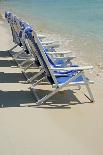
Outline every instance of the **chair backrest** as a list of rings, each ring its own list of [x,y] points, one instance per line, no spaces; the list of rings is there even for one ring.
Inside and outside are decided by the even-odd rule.
[[[35,53],[38,58],[41,65],[44,69],[45,71],[45,73],[48,79],[51,84],[55,84],[53,83],[57,84],[57,81],[55,77],[54,73],[51,69],[51,62],[49,62],[48,57],[45,50],[46,50],[42,45],[41,41],[40,40],[37,36],[36,32],[35,31],[31,31],[31,32],[27,30],[25,32],[29,40],[30,46],[32,46],[32,50],[34,54]]]
[[[23,35],[23,33],[24,29],[29,25],[26,23],[21,19],[19,19],[16,15],[12,15],[14,14],[10,12],[5,12],[5,17],[10,25],[12,33],[13,41],[15,43],[19,45],[21,47],[22,45],[24,50],[28,55],[29,53],[27,49]]]
[[[25,32],[27,40],[28,43],[30,48],[29,48],[34,56],[35,57],[35,61],[38,67],[39,66],[41,65],[43,69],[44,67],[45,69],[44,63],[42,61],[40,53],[38,51],[34,38],[33,34],[32,36],[33,29],[32,29],[29,27],[25,29]]]
[[[10,25],[11,30],[12,34],[13,40],[14,43],[19,45],[20,47],[21,45],[20,38],[19,38],[17,29],[15,25],[14,18],[14,17],[13,13],[9,12],[5,12],[5,17]]]
[[[27,47],[25,43],[25,39],[26,39],[24,36],[24,32],[25,28],[29,26],[28,24],[21,19],[20,19],[16,16],[14,16],[14,28],[17,33],[18,36],[21,43],[21,47],[22,45],[24,50],[28,55],[29,53]]]
[[[13,26],[13,13],[11,12],[5,12],[5,17],[10,25]]]
[[[29,41],[28,39],[28,41],[31,46],[31,48],[33,48],[33,50],[32,49],[33,55],[34,54],[36,53],[34,52],[33,51],[36,51],[34,49],[34,47],[31,42],[32,41],[33,43],[34,37],[32,35],[32,31],[34,30],[28,27],[25,32],[27,32],[28,36]],[[49,49],[45,47],[43,47],[45,53],[48,59],[48,60],[53,67],[57,67],[57,66],[54,62],[52,58],[50,57],[49,53]],[[41,39],[39,38],[38,39],[41,43]],[[36,33],[35,30],[34,32]],[[30,42],[30,40],[31,40],[31,41]]]
[[[22,41],[22,34],[24,29],[27,27],[25,25],[25,28],[22,28],[21,22],[22,23],[23,23],[25,22],[20,19],[16,17],[18,16],[14,16],[14,26],[15,30],[17,33],[22,43],[23,39]]]

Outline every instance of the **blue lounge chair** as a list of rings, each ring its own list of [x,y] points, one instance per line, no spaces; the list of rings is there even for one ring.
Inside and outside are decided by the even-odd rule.
[[[68,56],[70,57],[57,57],[57,54],[63,54],[62,52],[58,52],[54,51],[51,52],[52,49],[50,49],[50,51],[49,53],[48,46],[46,48],[46,44],[45,47],[43,43],[42,45],[44,49],[44,53],[45,52],[48,58],[48,59],[53,66],[58,67],[71,66],[71,65],[73,66],[70,60],[71,60],[75,57]],[[38,61],[40,65],[41,63],[41,66],[42,66],[40,58],[38,55],[38,53],[36,51],[35,47],[33,43],[34,43],[34,36],[32,34],[33,30],[29,27],[25,29],[25,35],[28,41],[29,46],[28,50],[30,50],[30,51],[37,61],[37,63]],[[42,72],[43,69],[41,69],[42,67],[40,67],[41,70],[37,75],[30,78],[31,79],[26,78],[28,79],[27,82],[32,82],[33,79],[34,81],[35,77],[36,79],[38,74],[38,76],[43,73]],[[51,58],[51,56],[50,58],[51,53],[54,53],[51,55],[53,55],[55,56]],[[26,73],[24,72],[23,73],[26,77]],[[65,53],[66,54],[68,54],[67,50]],[[38,38],[41,43],[42,43],[40,39]],[[55,48],[51,47],[52,48],[54,49]]]
[[[37,83],[33,84],[31,88],[35,96],[35,86],[39,83],[46,78],[50,83],[54,89],[53,90],[51,93],[45,96],[41,99],[40,100],[36,93],[37,102],[35,104],[40,105],[44,103],[47,100],[54,95],[65,86],[69,86],[73,85],[74,86],[78,86],[85,85],[89,94],[89,98],[87,95],[85,95],[92,103],[94,100],[91,90],[89,86],[89,84],[93,83],[93,81],[91,81],[85,76],[84,71],[85,70],[89,70],[94,68],[91,66],[86,66],[82,67],[76,66],[77,67],[72,66],[68,67],[61,67],[53,66],[49,60],[47,55],[45,51],[43,46],[37,36],[35,32],[33,32],[34,39],[33,43],[35,47],[36,51],[37,54],[40,60],[42,68],[44,69],[43,76]],[[29,104],[30,106],[34,104]]]
[[[28,50],[27,46],[26,42],[25,44],[26,38],[24,32],[24,31],[26,27],[30,27],[30,25],[22,20],[22,19],[17,18],[17,17],[10,12],[5,12],[5,18],[9,21],[7,22],[11,24],[10,25],[12,32],[13,40],[16,45],[17,43],[17,45],[13,47],[13,48],[8,51],[10,51],[17,47],[18,46],[22,47],[23,49],[19,52],[17,54],[13,55],[13,58],[17,63],[19,66],[20,67],[22,68],[24,64],[25,64],[31,59],[34,61],[32,62],[31,63],[31,64],[25,68],[25,70],[35,61],[32,58],[32,56],[30,52],[29,54],[30,50]],[[22,53],[26,53],[28,56],[28,58],[24,61],[21,63],[19,65],[17,61],[16,61],[17,59]],[[56,46],[55,47],[59,45],[57,45],[53,42],[43,42],[42,43],[44,46],[48,46],[50,49],[51,45],[52,47]],[[42,38],[46,38],[45,37],[44,35],[38,35],[39,38],[42,42]]]
[[[10,51],[14,50],[17,46],[20,46],[21,48],[22,44],[23,43],[21,43],[18,35],[16,31],[15,32],[14,23],[14,17],[12,13],[10,12],[5,12],[5,17],[7,20],[7,21],[10,25],[11,30],[13,39],[13,41],[16,45],[9,50]]]

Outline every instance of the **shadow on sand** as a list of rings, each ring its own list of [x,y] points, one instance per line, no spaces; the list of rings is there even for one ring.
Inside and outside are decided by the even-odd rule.
[[[0,67],[10,67],[16,65],[16,63],[12,60],[0,60]]]
[[[5,57],[10,57],[10,55],[8,51],[0,51],[0,57],[7,58]]]
[[[0,83],[19,83],[17,82],[23,81],[25,82],[26,80],[25,76],[21,73],[8,73],[0,72]],[[36,72],[32,73],[28,73],[27,75],[29,78],[36,74]],[[33,81],[35,82],[38,80]],[[21,82],[21,83],[22,83],[23,82]]]
[[[91,103],[89,102],[80,102],[76,96],[75,97],[75,92],[71,90],[63,90],[65,91],[60,91],[57,93],[52,97],[40,106],[34,105],[29,107],[45,108],[46,109],[64,109],[68,108],[66,109],[70,108],[68,109],[72,108],[69,106],[73,105],[71,106],[81,104]],[[38,93],[39,98],[41,98],[51,92],[52,91],[37,89],[36,91],[37,95]]]
[[[34,100],[32,95],[30,91],[0,91],[0,107],[20,107],[20,104],[32,103],[36,101]]]
[[[16,91],[16,89],[13,91],[4,91],[0,90],[0,107],[20,107],[21,103],[22,105],[25,104],[25,105],[28,104],[35,103],[36,101],[36,99],[34,95],[29,91],[25,91],[19,90],[21,91]],[[34,105],[33,107],[39,108],[58,109],[70,108],[70,105],[83,104],[85,103],[81,103],[76,97],[74,93],[75,93],[74,91],[70,90],[64,90],[66,91],[61,91],[57,93],[51,98],[47,101],[41,106]],[[1,72],[0,75],[0,83],[17,83],[20,81],[26,80],[25,79],[22,73],[7,73]],[[15,63],[12,60],[0,60],[0,67],[10,67]],[[41,98],[46,95],[50,93],[52,91],[40,89],[35,90],[37,91],[39,98]],[[7,57],[9,56],[8,51],[0,51],[0,56],[3,57]],[[46,81],[41,83],[42,85],[49,84]],[[35,73],[36,72],[32,73],[35,74]]]
[[[22,73],[8,73],[0,72],[0,83],[18,83],[20,81],[26,80],[25,79]]]
[[[0,107],[20,107],[21,103],[23,106],[23,104],[27,105],[26,104],[30,105],[29,104],[37,102],[36,101],[36,99],[30,91],[0,91]],[[82,104],[76,97],[73,93],[73,91],[69,90],[67,91],[63,91],[58,93],[47,101],[41,106],[38,106],[35,104],[31,107],[41,108],[50,109],[59,109],[70,108],[70,105],[77,104]],[[38,89],[40,90],[36,90],[39,92],[39,97],[40,97],[48,93],[50,93],[50,91],[44,90]]]

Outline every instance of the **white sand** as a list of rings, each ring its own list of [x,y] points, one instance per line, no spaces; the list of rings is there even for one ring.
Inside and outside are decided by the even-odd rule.
[[[11,38],[10,34],[1,22],[0,25],[0,105],[5,107],[0,109],[0,155],[103,155],[103,96],[103,80],[93,75],[93,80],[95,80],[95,84],[91,87],[95,98],[95,103],[89,103],[87,98],[78,90],[74,90],[75,94],[71,91],[64,94],[60,93],[55,96],[55,103],[65,102],[71,104],[67,107],[63,108],[64,107],[59,107],[45,106],[40,108],[34,107],[18,107],[22,103],[33,103],[33,97],[31,93],[28,88],[29,85],[19,83],[20,79],[24,79],[19,68],[10,68],[14,63],[6,50],[12,47]],[[50,87],[44,87],[40,87],[47,89]]]

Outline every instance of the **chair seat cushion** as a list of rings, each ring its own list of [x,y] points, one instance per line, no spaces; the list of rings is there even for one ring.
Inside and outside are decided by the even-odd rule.
[[[59,65],[63,65],[64,63],[64,61],[62,60],[58,60],[56,64]]]
[[[58,83],[61,84],[65,83],[66,82],[72,78],[74,76],[69,75],[67,76],[57,76],[56,78]],[[76,83],[84,81],[82,76],[80,76],[73,81],[71,81]]]

